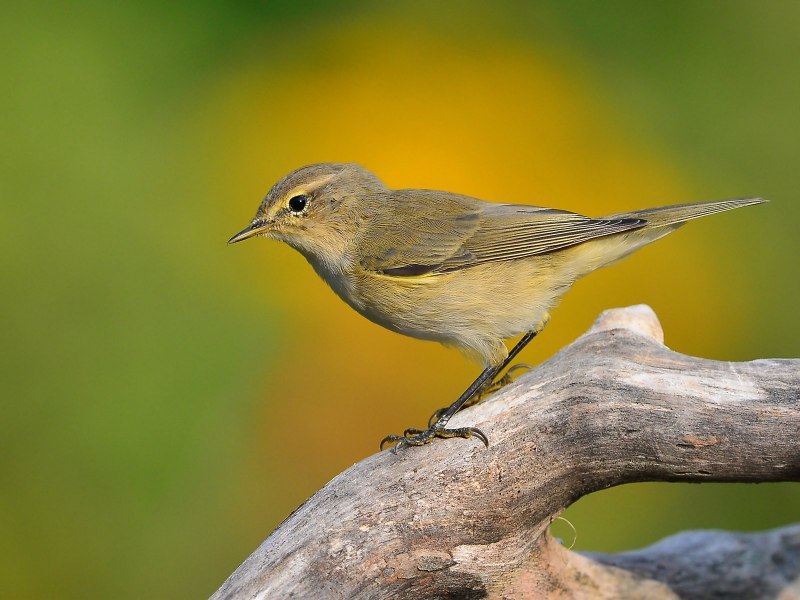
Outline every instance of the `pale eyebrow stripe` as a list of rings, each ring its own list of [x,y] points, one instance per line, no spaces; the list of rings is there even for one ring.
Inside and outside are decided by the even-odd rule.
[[[313,181],[304,183],[304,184],[291,189],[290,192],[284,196],[288,198],[301,194],[304,195],[311,193],[311,192],[320,190],[321,188],[335,177],[335,174],[329,174]]]

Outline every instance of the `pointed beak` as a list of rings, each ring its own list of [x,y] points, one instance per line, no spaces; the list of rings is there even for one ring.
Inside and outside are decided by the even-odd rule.
[[[268,223],[256,221],[230,238],[227,243],[230,244],[236,243],[257,235],[268,229],[270,224]]]

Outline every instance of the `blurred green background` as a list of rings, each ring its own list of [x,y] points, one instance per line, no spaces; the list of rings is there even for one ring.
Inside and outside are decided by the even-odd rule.
[[[798,163],[800,149],[800,2],[592,2],[427,3],[285,2],[258,3],[57,2],[9,4],[0,23],[0,58],[5,86],[0,98],[2,323],[0,453],[0,580],[7,598],[184,598],[208,596],[290,511],[338,472],[375,451],[381,436],[418,423],[464,388],[479,370],[452,350],[389,333],[359,317],[332,294],[297,253],[275,242],[257,241],[226,248],[225,240],[249,222],[261,197],[278,178],[295,167],[318,161],[356,161],[379,174],[389,186],[449,189],[491,200],[543,204],[596,215],[663,204],[759,194],[774,202],[697,222],[622,263],[580,282],[554,313],[549,329],[521,357],[527,362],[541,361],[585,330],[602,309],[645,301],[662,319],[668,346],[685,353],[727,360],[799,356]],[[764,529],[800,519],[800,485],[640,484],[591,495],[566,511],[578,532],[577,549],[610,550],[639,547],[683,528]]]

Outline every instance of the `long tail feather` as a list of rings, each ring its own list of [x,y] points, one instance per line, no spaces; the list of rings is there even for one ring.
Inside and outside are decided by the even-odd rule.
[[[689,220],[725,211],[766,202],[763,198],[742,198],[736,199],[667,206],[628,212],[609,216],[604,218],[639,218],[649,221],[645,227],[659,227],[679,224]]]

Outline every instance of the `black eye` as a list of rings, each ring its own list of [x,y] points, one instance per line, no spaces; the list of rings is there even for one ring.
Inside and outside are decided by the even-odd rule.
[[[298,213],[302,212],[305,208],[307,204],[308,200],[307,196],[303,195],[298,195],[291,198],[288,203],[289,209],[293,212]]]

